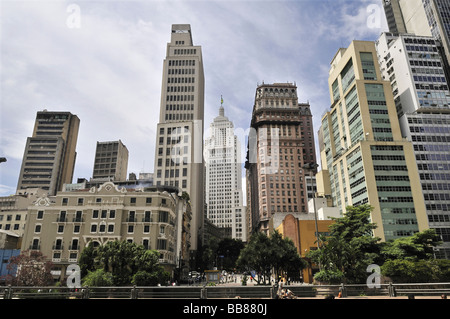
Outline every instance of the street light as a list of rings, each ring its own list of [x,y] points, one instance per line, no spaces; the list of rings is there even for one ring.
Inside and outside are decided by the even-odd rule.
[[[303,169],[308,170],[311,182],[311,186],[313,203],[313,207],[315,219],[316,236],[317,240],[317,247],[320,251],[319,239],[318,224],[317,213],[316,209],[315,198],[314,185],[312,179],[312,172],[316,170],[319,165],[315,163],[308,163],[303,166]]]
[[[319,238],[318,225],[317,213],[316,209],[315,198],[314,185],[312,179],[312,172],[316,170],[319,165],[316,163],[308,163],[303,166],[303,169],[308,170],[311,182],[312,197],[313,201],[313,206],[315,221],[316,236],[317,242],[317,249],[320,250]],[[319,266],[319,271],[321,270],[321,266],[320,259],[319,257],[318,268]]]

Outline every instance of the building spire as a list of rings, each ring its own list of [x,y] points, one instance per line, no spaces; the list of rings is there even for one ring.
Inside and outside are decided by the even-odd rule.
[[[219,116],[224,116],[223,100],[222,94],[221,96],[221,105],[219,111]]]

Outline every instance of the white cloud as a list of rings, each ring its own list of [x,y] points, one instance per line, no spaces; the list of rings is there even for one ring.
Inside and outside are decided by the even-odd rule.
[[[247,129],[250,123],[256,84],[263,82],[297,82],[300,102],[309,100],[315,116],[315,123],[330,103],[326,80],[329,63],[340,44],[356,37],[373,37],[378,32],[363,26],[367,5],[375,1],[346,1],[331,1],[77,1],[80,11],[80,28],[69,28],[67,24],[70,13],[66,10],[72,2],[50,1],[10,1],[2,3],[1,22],[1,46],[0,155],[10,157],[8,172],[0,165],[0,183],[13,189],[17,181],[26,138],[31,136],[36,112],[43,109],[71,111],[81,119],[77,148],[78,155],[74,177],[89,178],[92,172],[96,141],[121,139],[130,151],[129,172],[153,171],[155,136],[155,130],[159,117],[162,71],[162,63],[166,53],[166,43],[170,41],[171,23],[191,23],[194,44],[202,46],[205,71],[205,129],[217,114],[220,103],[220,95],[223,95],[226,114],[237,128]]]

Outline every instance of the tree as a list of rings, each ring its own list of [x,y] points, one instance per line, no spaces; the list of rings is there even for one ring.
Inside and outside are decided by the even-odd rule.
[[[233,271],[236,266],[236,262],[239,256],[241,251],[244,247],[244,243],[239,239],[225,238],[218,243],[216,254],[217,257],[221,258],[221,263],[222,269],[229,271]]]
[[[105,272],[110,273],[112,277],[113,285],[122,286],[131,284],[134,275],[141,271],[149,273],[151,275],[155,274],[162,284],[167,277],[160,275],[163,273],[163,269],[159,262],[159,253],[154,250],[147,250],[143,245],[139,245],[125,241],[112,241],[96,248],[89,246],[83,250],[79,260],[82,275],[86,273],[95,271],[101,269]]]
[[[412,236],[399,238],[385,243],[381,244],[381,254],[384,260],[388,260],[401,259],[415,261],[425,259],[430,259],[434,257],[433,252],[433,248],[441,244],[440,236],[436,234],[435,229],[427,229]]]
[[[390,278],[395,282],[427,282],[448,281],[450,272],[449,270],[450,261],[446,260],[434,260],[433,248],[437,246],[441,243],[440,238],[436,233],[434,229],[427,229],[412,236],[400,238],[381,244],[381,255],[385,261],[381,268],[382,274]]]
[[[270,277],[273,268],[277,277],[283,273],[285,274],[290,273],[294,278],[299,271],[305,267],[305,264],[299,255],[295,246],[291,240],[287,238],[283,238],[276,230],[270,238],[262,232],[258,232],[252,235],[249,242],[241,252],[237,261],[237,266],[242,270],[250,271],[252,270],[259,274],[258,279],[258,284],[264,284]]]
[[[51,273],[52,264],[40,251],[32,250],[26,250],[17,256],[11,257],[8,266],[7,264],[7,269],[11,271],[17,270],[16,276],[7,276],[6,281],[9,284],[17,286],[47,286],[53,284],[53,277]]]
[[[361,205],[356,207],[348,206],[343,217],[339,218],[332,218],[335,222],[329,227],[330,231],[330,236],[320,236],[321,247],[319,250],[311,251],[308,256],[314,262],[321,265],[321,272],[318,273],[316,279],[331,278],[336,281],[339,278],[348,283],[361,283],[366,281],[367,276],[366,269],[369,264],[376,263],[379,259],[379,238],[373,236],[373,230],[377,228],[376,224],[370,222],[370,214],[373,209],[370,205]]]
[[[387,276],[395,282],[408,283],[418,283],[423,282],[427,283],[434,282],[448,282],[450,278],[450,260],[438,260],[432,259],[424,260],[398,259],[386,261],[381,267],[381,271],[382,275]]]
[[[104,269],[99,269],[92,271],[88,271],[86,276],[84,277],[83,278],[83,284],[84,286],[97,287],[102,287],[113,286],[113,281],[112,274],[108,272],[104,271]]]

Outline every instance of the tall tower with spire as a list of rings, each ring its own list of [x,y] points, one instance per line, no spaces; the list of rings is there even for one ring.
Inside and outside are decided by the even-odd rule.
[[[201,46],[194,46],[192,38],[191,28],[189,24],[173,24],[171,32],[171,40],[167,45],[166,57],[163,63],[163,72],[159,122],[157,126],[157,133],[155,157],[154,180],[155,185],[166,185],[179,187],[180,191],[189,195],[192,210],[191,231],[191,253],[197,249],[197,243],[201,234],[200,230],[203,224],[204,208],[204,163],[203,159],[204,103],[204,76]]]
[[[224,230],[226,237],[246,241],[247,237],[246,233],[245,216],[245,210],[243,206],[242,177],[242,168],[240,146],[239,140],[234,133],[234,125],[225,115],[223,104],[223,100],[221,97],[221,105],[219,109],[219,114],[210,125],[209,136],[205,142],[206,189],[207,217],[214,225]]]

